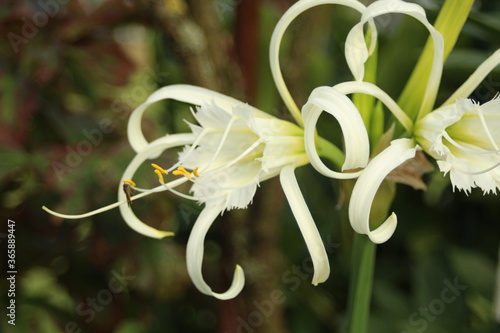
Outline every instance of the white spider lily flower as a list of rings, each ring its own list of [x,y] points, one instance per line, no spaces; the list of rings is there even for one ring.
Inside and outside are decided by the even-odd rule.
[[[477,103],[470,99],[459,99],[453,104],[441,108],[432,112],[417,122],[415,130],[415,135],[419,143],[426,152],[436,159],[440,170],[445,173],[450,173],[450,179],[454,188],[470,193],[471,189],[477,187],[481,188],[485,194],[494,193],[500,188],[500,148],[500,101],[498,97],[482,105]]]
[[[375,243],[382,243],[388,240],[393,234],[397,225],[397,216],[393,212],[376,230],[371,230],[369,219],[371,207],[377,191],[383,181],[390,172],[408,160],[414,157],[416,153],[417,147],[413,139],[398,139],[391,142],[391,145],[372,159],[358,179],[353,189],[350,201],[349,210],[349,218],[351,225],[356,232],[368,235],[371,240]]]
[[[214,293],[202,277],[202,264],[205,236],[215,219],[226,210],[245,208],[250,204],[260,182],[281,174],[280,180],[312,258],[315,271],[312,281],[314,285],[323,282],[328,278],[330,270],[326,251],[318,231],[305,203],[293,173],[294,168],[309,163],[304,146],[303,129],[289,122],[279,119],[239,101],[206,89],[187,85],[174,85],[159,89],[132,113],[128,126],[129,139],[137,154],[125,170],[122,179],[132,179],[136,171],[146,160],[158,157],[163,151],[176,147],[185,147],[178,155],[178,160],[167,170],[154,164],[161,185],[152,189],[132,188],[141,193],[130,197],[131,201],[152,193],[167,191],[205,205],[194,226],[188,241],[186,255],[188,272],[195,286],[202,292],[220,299],[229,299],[238,295],[244,284],[244,273],[240,266],[236,266],[232,285],[225,293]],[[192,112],[198,124],[190,124],[192,133],[168,135],[150,142],[145,139],[141,129],[142,114],[149,105],[163,99],[174,99],[198,106]],[[118,202],[95,211],[79,215],[69,215],[56,213],[44,207],[51,214],[65,218],[81,218],[93,215],[119,206],[121,214],[128,225],[137,232],[153,238],[163,238],[174,233],[156,230],[140,221],[126,204],[126,195],[120,186],[118,192]],[[188,182],[192,184],[189,194],[180,192],[176,187]],[[180,175],[180,177],[165,183],[164,174]]]

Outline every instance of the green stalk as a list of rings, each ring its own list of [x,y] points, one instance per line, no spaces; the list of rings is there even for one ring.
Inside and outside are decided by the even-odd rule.
[[[376,246],[366,235],[362,234],[354,233],[354,240],[352,258],[352,263],[350,275],[350,280],[348,304],[348,315],[347,332],[352,333],[364,333],[368,332],[368,324],[370,312],[370,306],[375,258]]]
[[[432,38],[429,37],[418,61],[399,99],[398,103],[411,119],[415,119],[419,111],[425,92],[432,65],[433,53],[434,52]],[[459,35],[471,9],[474,0],[465,0],[461,1],[455,0],[446,0],[437,17],[434,27],[443,35],[444,41],[444,61],[455,45]],[[419,119],[427,113],[432,110],[423,110],[422,114],[418,115]]]
[[[332,143],[325,139],[317,135],[316,140],[319,157],[323,157],[331,161],[337,168],[341,168],[345,160],[345,156],[342,150]]]

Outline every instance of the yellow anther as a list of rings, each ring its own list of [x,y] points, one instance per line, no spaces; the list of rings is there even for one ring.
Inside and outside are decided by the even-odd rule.
[[[198,166],[194,168],[192,174],[197,177],[201,177],[200,176],[198,172],[199,168]]]
[[[130,180],[122,180],[122,182],[126,183],[133,187],[137,186],[136,185],[136,183],[134,181]]]
[[[168,175],[168,172],[164,169],[156,164],[152,163],[151,166],[160,172],[166,175]]]
[[[157,175],[159,179],[159,181],[161,184],[165,184],[164,182],[164,178],[162,173],[159,169],[155,169],[154,171]]]
[[[191,173],[189,173],[186,169],[182,167],[178,167],[177,169],[172,172],[172,174],[177,175],[183,175],[187,177],[189,179],[191,179]]]

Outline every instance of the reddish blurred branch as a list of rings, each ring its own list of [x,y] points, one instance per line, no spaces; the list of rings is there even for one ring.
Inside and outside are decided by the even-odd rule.
[[[237,14],[235,22],[235,35],[236,51],[241,67],[243,73],[245,93],[251,103],[255,101],[257,89],[258,76],[259,40],[259,16],[260,0],[242,1],[237,5]]]

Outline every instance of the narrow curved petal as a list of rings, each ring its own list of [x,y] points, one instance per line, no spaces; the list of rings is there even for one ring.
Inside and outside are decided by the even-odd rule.
[[[368,162],[370,148],[368,134],[360,114],[357,109],[349,98],[332,87],[317,87],[311,94],[308,101],[302,109],[305,124],[304,131],[304,137],[306,152],[311,163],[316,170],[326,176],[339,179],[348,179],[355,178],[360,174],[359,172],[347,173],[337,172],[330,169],[321,161],[315,146],[315,128],[319,117],[323,111],[327,112],[337,119],[341,127],[343,134],[345,146],[345,161],[341,170],[348,170],[360,167],[364,167]]]
[[[330,268],[326,251],[323,242],[310,213],[307,205],[302,195],[298,184],[294,174],[294,166],[290,165],[284,167],[280,174],[280,181],[285,194],[307,246],[313,262],[314,270],[314,275],[312,281],[313,286],[323,282],[329,277],[330,272]]]
[[[443,104],[441,107],[449,105],[455,103],[457,99],[466,98],[473,93],[478,86],[486,77],[486,76],[500,64],[500,49],[498,49],[479,66],[478,66],[474,72]]]
[[[417,147],[412,139],[399,139],[391,142],[391,145],[374,158],[365,169],[355,184],[350,201],[349,210],[349,217],[351,225],[356,232],[363,234],[367,234],[374,243],[382,243],[388,240],[396,230],[397,220],[396,214],[392,213],[386,221],[375,230],[370,230],[369,218],[371,207],[375,197],[376,193],[382,182],[389,173],[401,164],[415,156]]]
[[[364,77],[364,65],[368,58],[370,54],[366,44],[363,24],[357,23],[351,30],[346,38],[345,49],[344,51],[346,60],[349,68],[354,78],[358,81],[362,81]],[[372,36],[373,42],[375,40]]]
[[[392,98],[385,92],[377,86],[371,83],[367,82],[355,81],[345,82],[335,85],[333,88],[344,94],[360,93],[367,94],[373,96],[382,102],[389,110],[407,131],[411,133],[413,129],[413,122]]]
[[[307,10],[316,6],[330,4],[335,4],[347,6],[356,10],[361,13],[363,13],[366,7],[358,1],[346,0],[313,0],[311,1],[298,1],[285,12],[276,26],[273,33],[270,44],[270,62],[271,72],[277,88],[285,104],[299,125],[303,123],[299,108],[294,101],[284,81],[279,62],[279,53],[281,41],[287,28],[296,17]]]
[[[147,146],[149,143],[145,138],[142,132],[142,116],[145,110],[152,104],[161,100],[168,99],[172,99],[194,105],[198,105],[215,103],[223,110],[229,113],[236,106],[245,106],[246,104],[236,99],[230,97],[204,88],[188,85],[170,85],[159,89],[150,95],[146,101],[140,105],[131,113],[128,124],[128,139],[133,149],[138,152]],[[246,106],[256,112],[263,113],[257,109],[250,106]],[[151,158],[158,157],[153,155]]]
[[[198,217],[194,225],[188,240],[187,247],[186,257],[188,274],[198,290],[203,293],[217,298],[223,300],[231,299],[237,296],[241,291],[245,283],[245,279],[243,269],[237,264],[235,269],[232,284],[226,292],[222,293],[215,293],[212,290],[204,280],[202,274],[202,266],[204,250],[204,243],[205,237],[210,227],[216,218],[220,215],[224,208],[224,204],[220,203],[205,207]]]
[[[174,147],[186,145],[191,143],[195,140],[195,136],[191,134],[177,134],[161,138],[154,141],[136,155],[130,163],[122,175],[122,179],[132,179],[138,168],[148,159],[153,155],[157,155],[167,149]],[[145,224],[139,219],[135,215],[129,206],[121,204],[119,208],[123,218],[130,227],[137,232],[149,237],[160,239],[164,237],[173,235],[173,232],[160,231]],[[118,190],[118,202],[126,202],[125,194],[120,183]]]
[[[427,20],[425,12],[421,6],[399,0],[379,0],[367,7],[360,21],[350,32],[347,37],[346,44],[346,59],[349,67],[355,75],[356,80],[362,80],[364,73],[364,67],[359,66],[365,63],[368,57],[368,50],[362,34],[363,25],[378,16],[391,13],[399,13],[411,16],[419,21],[428,29],[434,44],[434,52],[433,63],[426,90],[421,106],[420,112],[422,116],[431,111],[435,101],[442,73],[444,48],[444,41],[442,36]]]

